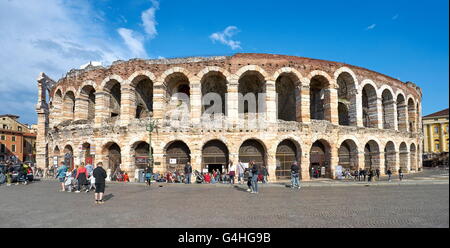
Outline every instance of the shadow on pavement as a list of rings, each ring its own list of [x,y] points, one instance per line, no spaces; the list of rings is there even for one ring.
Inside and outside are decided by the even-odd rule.
[[[104,202],[105,201],[108,201],[114,197],[114,195],[113,194],[109,194],[103,197]]]

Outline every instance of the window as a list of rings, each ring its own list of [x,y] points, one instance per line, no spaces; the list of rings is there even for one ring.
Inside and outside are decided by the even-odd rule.
[[[435,126],[434,129],[434,133],[437,134],[439,133],[439,127]]]
[[[12,136],[12,141],[15,142],[16,141],[16,137],[14,136]]]
[[[22,127],[18,127],[18,131],[22,131]]]
[[[0,144],[0,151],[1,153],[5,153],[6,152],[6,148],[4,144]]]
[[[438,151],[440,150],[440,146],[438,142],[436,145],[435,143],[436,151]]]
[[[4,124],[3,127],[3,129],[8,129],[8,126]]]
[[[12,145],[12,152],[16,152],[16,145]]]
[[[0,139],[1,140],[6,140],[5,136],[3,134]]]

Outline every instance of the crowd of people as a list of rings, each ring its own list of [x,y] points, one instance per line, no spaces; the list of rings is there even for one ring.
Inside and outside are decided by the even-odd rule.
[[[372,182],[376,180],[380,180],[380,175],[381,173],[379,168],[376,168],[375,170],[371,168],[365,169],[360,168],[359,170],[354,170],[352,174],[348,168],[344,173],[345,177],[349,179],[353,177],[354,182],[355,181],[365,181]],[[391,169],[392,168],[388,168],[386,172],[386,174],[388,177],[388,181],[391,182],[393,173]],[[402,181],[404,177],[403,171],[401,167],[398,171],[399,180]]]
[[[25,185],[34,180],[33,168],[28,164],[20,163],[16,163],[12,161],[8,160],[1,163],[0,164],[0,184],[6,183],[7,186],[11,186],[14,182],[17,186],[21,183]]]

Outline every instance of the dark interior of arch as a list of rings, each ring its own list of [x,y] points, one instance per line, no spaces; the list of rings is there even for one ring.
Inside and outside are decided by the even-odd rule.
[[[167,169],[170,171],[182,171],[184,167],[184,166],[188,161],[189,163],[191,158],[190,155],[190,150],[187,145],[183,142],[179,141],[176,141],[171,144],[168,147],[166,151],[166,161]],[[176,159],[176,163],[171,165],[170,160],[171,159]]]
[[[385,152],[385,171],[387,172],[388,169],[391,169],[392,172],[394,172],[393,170],[395,167],[396,157],[396,153],[394,144],[392,142],[388,142],[386,145],[384,152]]]
[[[394,127],[394,110],[393,97],[391,93],[387,90],[384,90],[382,94],[382,116],[383,120],[382,121],[384,130],[385,129],[393,129]]]
[[[357,160],[357,154],[356,145],[355,145],[349,141],[344,141],[341,145],[338,150],[339,161],[339,165],[346,169],[354,170],[358,167]]]
[[[379,163],[378,165],[379,160],[379,156],[380,154],[379,149],[376,143],[369,141],[365,146],[364,150],[365,164],[365,169],[374,169],[379,167]]]
[[[324,120],[325,118],[324,106],[325,102],[325,89],[327,88],[328,84],[327,80],[324,77],[320,76],[316,76],[311,79],[310,86],[310,111],[311,119],[320,120]]]
[[[228,150],[226,146],[222,141],[218,140],[213,140],[208,142],[204,145],[204,146],[202,150],[202,162],[205,166],[210,164],[227,166],[228,164],[229,158],[229,154]]]
[[[264,112],[265,107],[264,105],[260,105],[258,92],[259,93],[264,93],[265,91],[265,87],[264,82],[260,77],[260,76],[255,73],[251,72],[247,72],[239,81],[238,92],[241,93],[245,98],[245,95],[250,93],[254,94],[254,95],[256,99],[256,112]],[[249,105],[248,101],[239,101],[239,105],[243,104],[243,112],[241,113],[248,113],[253,110],[253,109],[249,107]],[[262,101],[261,104],[264,104],[265,101]],[[239,111],[241,112],[241,107],[239,107]]]
[[[372,86],[368,85],[366,85],[363,89],[362,93],[362,97],[363,119],[363,123],[364,127],[374,128],[376,127],[374,118],[376,118],[376,101],[377,99],[375,90]]]
[[[169,97],[176,93],[183,93],[187,95],[189,98],[190,94],[190,92],[189,79],[183,74],[178,72],[172,74],[166,78],[166,84],[168,88],[167,94],[168,92],[169,96]]]
[[[338,102],[338,109],[339,125],[348,126],[350,125],[349,113],[348,106],[345,104],[341,102]]]
[[[109,167],[112,171],[113,174],[116,170],[118,170],[121,163],[121,150],[119,146],[115,143],[114,143],[108,147],[108,161]]]
[[[111,96],[110,99],[110,116],[112,117],[116,117],[120,115],[121,97],[121,90],[120,85],[117,81],[111,88],[110,91]]]
[[[277,79],[276,84],[276,91],[278,98],[278,119],[286,121],[296,121],[296,88],[294,82],[290,77],[286,75],[282,75]]]
[[[82,96],[83,94],[86,98],[87,96],[88,104],[88,120],[93,120],[95,117],[95,90],[92,86],[88,85],[88,86],[83,87],[82,92]]]
[[[135,88],[136,102],[136,109],[135,118],[140,118],[138,119],[150,117],[153,110],[153,83],[151,80],[147,79],[142,79],[144,80],[139,81]]]
[[[354,82],[350,74],[345,72],[340,74],[337,80],[338,86],[338,107],[339,125],[346,125],[346,126],[350,125],[350,111],[352,103],[351,95],[351,91],[354,87]]]
[[[220,95],[221,101],[221,112],[224,116],[225,114],[225,109],[226,105],[225,98],[227,91],[227,85],[225,77],[218,73],[209,73],[204,79],[201,84],[201,86],[202,96],[203,96],[209,93],[215,93]],[[205,104],[204,106],[202,102],[202,113],[212,106],[213,103],[209,104]],[[214,103],[215,104],[220,104],[218,103]]]
[[[399,94],[397,97],[397,117],[398,129],[401,131],[406,131],[407,128],[406,123],[406,107],[405,100],[403,96],[404,95]]]
[[[329,177],[331,176],[330,171],[331,173],[330,161],[329,146],[321,141],[320,140],[315,142],[314,142],[311,148],[310,153],[310,175],[312,178],[313,174],[313,170],[317,169],[320,173],[322,167],[325,167],[326,173],[325,177]]]
[[[297,149],[296,145],[290,140],[284,140],[278,145],[276,153],[277,166],[276,169],[276,175],[277,179],[289,179],[291,175],[291,171],[290,170],[291,166],[294,162],[298,162],[299,167],[300,166]]]
[[[239,160],[244,163],[248,163],[253,160],[255,161],[258,166],[266,165],[265,164],[265,156],[266,156],[264,147],[261,144],[261,143],[255,140],[246,140],[241,146],[239,150]]]

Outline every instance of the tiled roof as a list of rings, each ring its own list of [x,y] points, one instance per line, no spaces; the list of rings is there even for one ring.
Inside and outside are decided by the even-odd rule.
[[[449,108],[443,110],[427,115],[428,116],[424,116],[424,118],[439,117],[442,116],[449,116]]]

